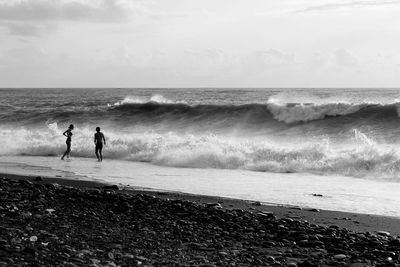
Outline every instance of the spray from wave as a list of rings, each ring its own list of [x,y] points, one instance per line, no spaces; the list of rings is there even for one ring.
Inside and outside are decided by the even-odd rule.
[[[394,150],[380,146],[373,140],[358,130],[354,130],[351,146],[336,147],[330,144],[329,140],[317,143],[307,143],[300,145],[284,146],[274,143],[268,139],[253,141],[241,138],[228,138],[216,135],[182,135],[174,133],[161,134],[152,132],[129,134],[122,134],[110,131],[106,132],[107,144],[104,151],[105,157],[123,160],[146,162],[161,166],[203,168],[238,169],[266,172],[291,173],[312,173],[324,175],[333,174],[357,177],[396,179],[400,171],[400,155]],[[50,124],[45,131],[21,129],[0,129],[0,137],[5,145],[0,148],[0,155],[17,155],[60,156],[65,150],[65,141],[61,134],[62,130],[58,128],[57,124]],[[77,127],[74,131],[72,146],[72,155],[82,157],[94,157],[93,136],[93,130],[86,127],[82,128]]]
[[[124,99],[113,104],[108,104],[108,107],[118,106],[126,104],[143,104],[147,103],[160,104],[168,104],[185,103],[184,101],[180,101],[176,102],[170,100],[159,94],[154,94],[156,95],[153,95],[149,98],[141,96],[128,96],[124,98]]]

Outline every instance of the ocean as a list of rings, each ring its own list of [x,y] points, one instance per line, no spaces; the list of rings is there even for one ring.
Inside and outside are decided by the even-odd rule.
[[[92,179],[158,189],[257,200],[268,203],[286,204],[394,216],[400,217],[400,210],[397,206],[400,193],[400,90],[377,89],[154,89],[0,89],[0,172],[27,174],[56,175],[77,179]],[[95,161],[93,136],[98,125],[108,141],[103,154],[105,159],[101,164]],[[62,134],[70,124],[74,124],[71,160],[62,162],[60,158],[66,148],[65,138]],[[317,198],[314,194],[324,195]]]

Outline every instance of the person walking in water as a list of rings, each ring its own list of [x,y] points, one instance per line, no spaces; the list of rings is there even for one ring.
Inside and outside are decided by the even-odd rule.
[[[64,158],[66,155],[68,159],[69,158],[71,150],[71,146],[72,136],[72,130],[74,129],[74,125],[72,123],[67,130],[62,134],[66,137],[67,137],[66,143],[67,145],[67,149],[61,158],[61,160],[64,160]]]
[[[96,156],[98,160],[98,161],[102,161],[102,154],[103,142],[104,140],[104,145],[106,145],[106,141],[103,133],[101,132],[100,131],[100,127],[96,127],[96,133],[94,134],[95,152]]]

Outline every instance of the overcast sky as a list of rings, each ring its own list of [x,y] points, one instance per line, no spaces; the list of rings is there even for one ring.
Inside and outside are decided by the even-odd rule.
[[[202,0],[0,0],[0,87],[400,87],[400,0]]]

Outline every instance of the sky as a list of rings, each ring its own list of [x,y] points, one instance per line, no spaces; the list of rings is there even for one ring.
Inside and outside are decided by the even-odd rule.
[[[0,87],[198,87],[346,87],[400,87],[400,0],[164,0],[0,0]]]

